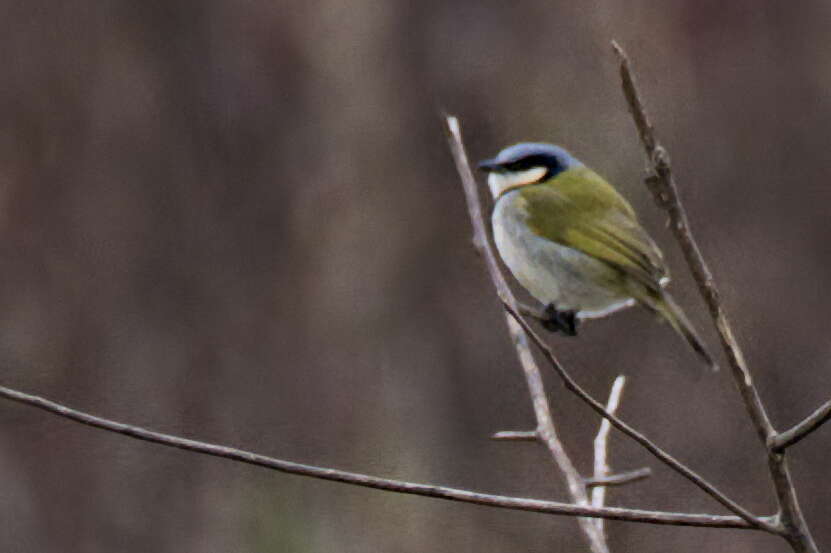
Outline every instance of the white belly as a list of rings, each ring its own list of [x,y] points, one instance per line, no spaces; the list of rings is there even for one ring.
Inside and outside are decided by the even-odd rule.
[[[525,222],[525,210],[521,208],[522,200],[518,192],[510,192],[499,200],[492,216],[492,221],[495,243],[501,257],[514,276],[533,297],[545,305],[553,303],[558,310],[575,310],[581,319],[601,317],[634,304],[634,299],[621,295],[595,283],[616,279],[615,271],[607,265],[581,252],[542,238],[530,231]]]

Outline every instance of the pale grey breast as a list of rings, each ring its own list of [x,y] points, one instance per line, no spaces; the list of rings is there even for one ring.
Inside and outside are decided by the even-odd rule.
[[[553,303],[558,310],[576,310],[581,319],[602,317],[634,304],[634,299],[612,292],[594,282],[615,279],[615,270],[604,263],[581,252],[543,238],[530,231],[526,223],[527,213],[523,206],[524,202],[519,191],[512,191],[500,197],[491,216],[496,246],[503,260],[517,280],[532,296],[545,305]]]

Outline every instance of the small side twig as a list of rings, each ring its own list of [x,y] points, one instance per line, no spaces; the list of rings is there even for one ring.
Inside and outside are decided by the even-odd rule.
[[[538,432],[534,430],[535,431],[501,431],[496,433],[491,436],[491,439],[499,441],[533,441],[535,442],[539,440],[539,436]]]
[[[584,484],[587,488],[593,488],[596,490],[600,488],[621,486],[642,480],[652,476],[651,468],[645,467],[638,469],[621,473],[610,474],[602,477],[593,477],[585,479]],[[593,506],[600,506],[594,504],[593,502]]]
[[[831,418],[831,400],[829,400],[802,421],[795,425],[791,428],[776,435],[771,441],[771,448],[776,452],[782,452],[787,448],[797,443],[817,429]]]

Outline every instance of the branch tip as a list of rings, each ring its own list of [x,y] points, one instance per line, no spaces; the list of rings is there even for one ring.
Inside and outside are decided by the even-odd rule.
[[[617,41],[613,39],[610,42],[612,49],[617,56],[623,61],[629,61],[625,53],[622,48]]]

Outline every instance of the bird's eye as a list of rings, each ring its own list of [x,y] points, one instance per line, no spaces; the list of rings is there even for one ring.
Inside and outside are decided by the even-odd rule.
[[[526,170],[529,166],[526,160],[522,159],[506,164],[505,168],[512,172],[518,172]]]

